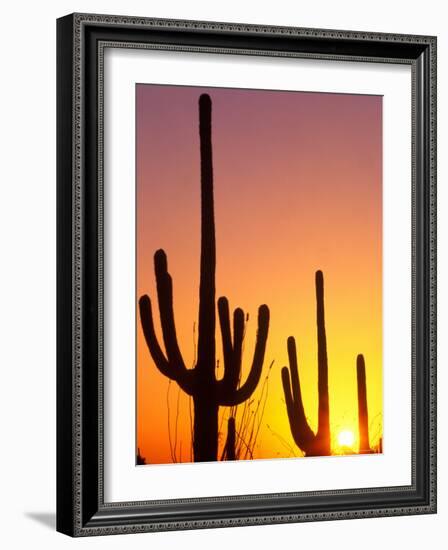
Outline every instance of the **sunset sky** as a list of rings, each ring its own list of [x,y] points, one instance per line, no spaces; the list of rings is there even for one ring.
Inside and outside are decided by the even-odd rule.
[[[174,291],[174,309],[179,345],[187,366],[193,366],[198,309],[200,242],[200,179],[198,117],[198,97],[207,92],[212,100],[212,131],[217,262],[216,277],[217,296],[227,296],[232,310],[239,306],[249,314],[243,357],[243,381],[253,356],[258,306],[265,303],[270,307],[270,327],[262,377],[252,405],[255,409],[270,362],[275,361],[269,373],[269,392],[253,458],[277,458],[302,455],[291,437],[281,381],[281,368],[288,364],[286,341],[289,335],[295,336],[305,411],[313,430],[317,423],[317,361],[315,273],[319,268],[324,273],[331,426],[334,440],[341,430],[352,430],[357,438],[356,354],[365,354],[371,444],[376,445],[382,432],[382,100],[380,96],[191,87],[138,84],[136,88],[137,191],[137,262],[136,301],[143,293],[151,296],[157,333],[162,343],[152,255],[159,248],[166,250]],[[137,307],[137,446],[148,463],[172,463],[168,430],[170,420],[172,445],[177,417],[176,457],[180,461],[191,461],[189,398],[156,369],[144,339]],[[220,331],[217,323],[217,358],[222,362]],[[220,414],[227,415],[229,410],[222,406]]]

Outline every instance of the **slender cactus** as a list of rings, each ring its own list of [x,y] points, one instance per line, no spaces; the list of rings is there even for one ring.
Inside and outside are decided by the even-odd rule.
[[[317,271],[315,276],[317,312],[318,368],[318,428],[316,433],[310,428],[305,414],[302,397],[298,370],[296,344],[294,337],[290,336],[287,341],[287,345],[289,360],[289,369],[285,366],[281,371],[283,387],[290,426],[294,441],[306,456],[323,456],[331,454],[330,422],[328,380],[328,364],[326,342],[324,306],[324,286],[323,275],[321,271]]]
[[[218,416],[219,406],[235,406],[247,400],[256,389],[261,375],[269,326],[269,309],[265,304],[259,307],[257,336],[251,369],[245,382],[241,386],[242,349],[245,321],[244,312],[238,307],[233,314],[233,342],[231,331],[228,299],[222,296],[218,301],[218,312],[223,344],[224,374],[221,380],[216,379],[216,355],[215,332],[216,325],[215,284],[216,254],[214,213],[211,126],[212,103],[208,94],[202,94],[199,99],[199,123],[201,170],[201,243],[197,363],[193,369],[186,368],[178,345],[174,317],[172,280],[168,270],[166,253],[159,249],[154,256],[155,273],[161,325],[165,349],[164,353],[155,334],[151,303],[147,295],[142,296],[139,301],[141,322],[147,346],[158,369],[162,374],[177,382],[181,389],[192,397],[194,405],[193,448],[195,462],[216,461],[218,449]]]
[[[357,357],[357,378],[358,400],[358,414],[359,436],[359,454],[367,454],[371,452],[369,437],[369,422],[367,401],[366,378],[364,355],[360,354]]]

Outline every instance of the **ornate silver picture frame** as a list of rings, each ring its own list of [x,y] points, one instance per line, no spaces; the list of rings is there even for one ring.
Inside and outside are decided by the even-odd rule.
[[[71,536],[82,536],[342,519],[436,513],[436,37],[192,21],[185,21],[88,14],[72,14],[57,20],[57,229],[58,233],[57,414],[57,530]],[[413,136],[410,145],[409,215],[411,220],[411,261],[409,306],[412,313],[409,357],[411,422],[410,484],[404,485],[334,488],[288,492],[283,490],[245,494],[196,496],[181,494],[168,498],[155,498],[149,493],[145,499],[108,500],[105,488],[105,386],[105,347],[104,318],[108,311],[104,289],[105,276],[104,261],[106,232],[104,200],[108,192],[104,174],[104,151],[105,51],[113,48],[131,51],[189,52],[191,56],[207,53],[222,56],[262,57],[266,59],[319,60],[334,64],[345,62],[406,66],[410,67],[412,108],[408,114]],[[129,357],[129,370],[135,369],[134,357]]]

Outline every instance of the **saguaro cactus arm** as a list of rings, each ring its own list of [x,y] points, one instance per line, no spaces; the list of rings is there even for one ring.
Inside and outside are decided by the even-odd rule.
[[[306,453],[310,453],[310,447],[314,442],[316,436],[309,426],[305,415],[298,371],[296,346],[295,339],[291,336],[287,341],[288,354],[290,369],[284,366],[281,372],[287,412],[293,437],[297,445]]]
[[[218,394],[219,404],[226,406],[234,406],[239,404],[248,399],[255,390],[260,378],[262,370],[269,326],[269,308],[265,305],[261,305],[258,311],[258,326],[254,354],[251,368],[245,383],[238,388],[228,391],[226,387],[221,387],[221,391]]]
[[[158,299],[163,338],[168,359],[172,363],[181,371],[186,368],[178,346],[176,329],[175,325],[173,307],[172,279],[167,268],[167,258],[164,250],[159,250],[155,253],[154,260]]]
[[[237,388],[239,381],[241,372],[242,350],[244,331],[244,313],[239,307],[234,311],[233,322],[233,343],[232,338],[230,324],[229,305],[226,297],[221,297],[218,301],[218,310],[222,339],[224,363],[224,376],[218,383],[220,390],[223,394],[232,392]]]
[[[146,342],[155,363],[160,372],[166,376],[174,380],[175,379],[174,372],[170,364],[166,358],[159,344],[155,333],[153,320],[151,300],[147,295],[143,295],[139,300],[140,317],[143,331]]]
[[[177,382],[184,391],[191,395],[193,388],[193,371],[187,369],[183,360],[178,346],[174,320],[171,277],[167,270],[166,256],[163,250],[156,251],[154,258],[161,325],[167,358],[162,350],[155,333],[152,311],[151,302],[147,295],[142,296],[139,301],[140,314],[142,326],[146,342],[155,363],[160,372],[169,378]]]

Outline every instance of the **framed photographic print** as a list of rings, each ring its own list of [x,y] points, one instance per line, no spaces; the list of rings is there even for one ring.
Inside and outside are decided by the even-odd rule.
[[[72,14],[57,22],[58,58],[58,453],[57,530],[75,536],[430,513],[436,512],[436,37],[432,37],[83,14]]]

